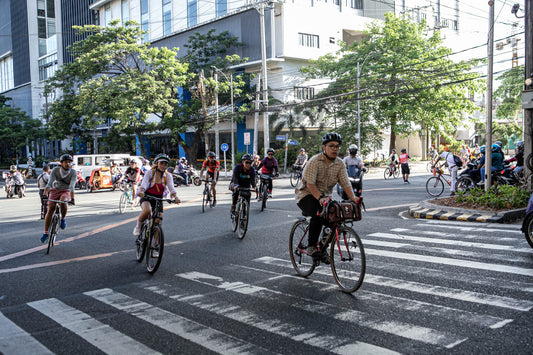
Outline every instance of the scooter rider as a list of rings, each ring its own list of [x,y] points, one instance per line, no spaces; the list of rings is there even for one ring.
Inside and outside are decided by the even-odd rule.
[[[8,177],[10,177],[15,185],[7,185],[6,183],[6,191],[8,195],[10,194],[10,190],[16,185],[21,186],[22,191],[22,195],[25,196],[25,186],[24,179],[22,175],[17,169],[16,165],[11,165],[10,167],[10,171]]]
[[[348,147],[349,152],[349,156],[344,157],[343,161],[346,167],[347,171],[349,177],[355,178],[359,178],[364,166],[361,158],[357,155],[358,149],[357,145],[353,144]]]
[[[504,163],[509,163],[515,161],[516,161],[516,166],[514,170],[515,174],[519,174],[523,171],[524,159],[524,143],[525,142],[521,141],[516,143],[516,150],[515,155],[511,158],[507,160],[504,160]]]

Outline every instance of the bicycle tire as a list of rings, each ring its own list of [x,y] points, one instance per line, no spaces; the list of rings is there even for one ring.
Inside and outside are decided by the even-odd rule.
[[[397,166],[396,168],[393,172],[393,177],[396,178],[394,179],[399,178],[400,174],[400,170]]]
[[[268,189],[266,184],[263,184],[263,187],[261,193],[262,198],[261,203],[261,211],[264,211],[265,207],[266,209],[266,204],[268,197]]]
[[[456,186],[456,190],[460,192],[466,193],[470,191],[473,187],[471,186],[474,186],[474,181],[468,176],[462,176],[457,179]]]
[[[290,176],[290,182],[292,187],[296,187],[297,183],[298,185],[299,176],[298,171],[293,171]]]
[[[524,179],[523,187],[528,191],[532,191],[532,187],[533,173],[529,173]]]
[[[201,184],[200,178],[199,177],[195,177],[193,180],[193,184],[196,186],[200,186]]]
[[[54,212],[50,226],[48,244],[47,250],[46,254],[49,254],[50,250],[50,248],[54,246],[54,243],[57,232],[59,221],[59,216],[55,213]]]
[[[152,274],[156,272],[160,266],[163,255],[164,245],[164,235],[162,229],[160,225],[155,225],[152,229],[152,233],[151,233],[147,244],[146,253],[146,263],[147,271]],[[159,242],[157,247],[153,248],[153,240],[156,235],[158,236]],[[158,257],[153,257],[153,252],[158,250],[159,254]]]
[[[390,178],[391,178],[390,167],[386,167],[384,171],[384,179],[387,180]]]
[[[440,178],[433,176],[428,179],[426,183],[426,190],[429,195],[433,197],[437,197],[441,195],[443,193],[444,189],[444,184],[442,180]]]
[[[247,231],[249,212],[248,201],[245,199],[243,199],[240,209],[238,219],[238,238],[242,240],[245,236]]]
[[[208,196],[207,195],[208,193],[206,189],[204,189],[202,200],[202,213],[206,212],[205,211],[205,208],[207,204],[207,200]]]
[[[526,160],[526,164],[528,168],[529,171],[533,171],[533,153],[530,153],[527,158]]]
[[[232,231],[235,232],[237,231],[239,218],[241,205],[241,201],[238,201],[234,212],[231,214],[232,226]]]
[[[143,259],[146,251],[147,239],[145,234],[148,226],[148,224],[144,223],[142,224],[140,233],[136,241],[136,260],[141,263]]]
[[[308,238],[309,222],[306,220],[298,220],[292,227],[289,237],[289,250],[291,262],[297,274],[303,277],[306,277],[312,274],[315,268],[315,264],[312,257],[307,254],[308,244]]]
[[[125,213],[128,201],[128,197],[126,192],[123,192],[119,201],[119,210],[120,214],[121,214]]]
[[[533,214],[528,214],[530,215],[527,215],[523,223],[523,229],[524,235],[527,241],[531,248],[533,248]]]
[[[357,233],[350,227],[341,226],[337,228],[338,238],[339,243],[337,245],[337,239],[333,238],[330,245],[331,270],[334,278],[339,287],[345,292],[352,293],[359,289],[363,282],[366,271],[366,258],[363,245]]]

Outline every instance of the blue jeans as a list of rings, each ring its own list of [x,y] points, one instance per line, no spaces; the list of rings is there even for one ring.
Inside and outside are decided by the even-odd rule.
[[[485,167],[482,167],[481,170],[481,181],[484,182],[485,180]],[[495,168],[496,167],[491,167],[491,172],[496,172],[494,171],[500,170]]]

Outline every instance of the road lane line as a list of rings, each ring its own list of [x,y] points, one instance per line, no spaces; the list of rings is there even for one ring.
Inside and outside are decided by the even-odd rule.
[[[94,346],[106,353],[130,355],[135,354],[159,354],[159,353],[106,324],[99,321],[87,314],[65,304],[57,299],[52,298],[28,303],[28,305],[56,322],[61,326],[68,329]]]
[[[52,354],[54,353],[44,346],[28,333],[14,323],[3,314],[0,311],[0,353],[7,355],[26,354],[45,355]]]
[[[259,329],[266,332],[278,335],[296,342],[302,343],[319,348],[326,352],[342,354],[396,354],[398,353],[385,348],[357,341],[348,344],[346,338],[323,334],[309,331],[307,327],[292,323],[291,321],[281,321],[268,315],[261,314],[243,309],[241,306],[228,304],[228,302],[221,303],[209,300],[203,295],[197,294],[191,295],[173,294],[162,287],[147,287],[146,289],[153,292],[179,301],[209,312],[228,318],[246,325],[250,327]],[[251,290],[245,287],[243,290]]]
[[[256,345],[237,338],[168,311],[151,305],[110,289],[102,289],[83,293],[84,294],[113,307],[145,321],[153,325],[201,346],[212,351],[220,353],[243,354],[268,353],[268,351]]]

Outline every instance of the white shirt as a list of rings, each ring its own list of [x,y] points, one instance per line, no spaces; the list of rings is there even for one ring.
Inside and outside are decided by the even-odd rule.
[[[454,155],[450,152],[445,151],[441,153],[440,157],[443,159],[445,159],[449,168],[456,166],[453,156]]]

